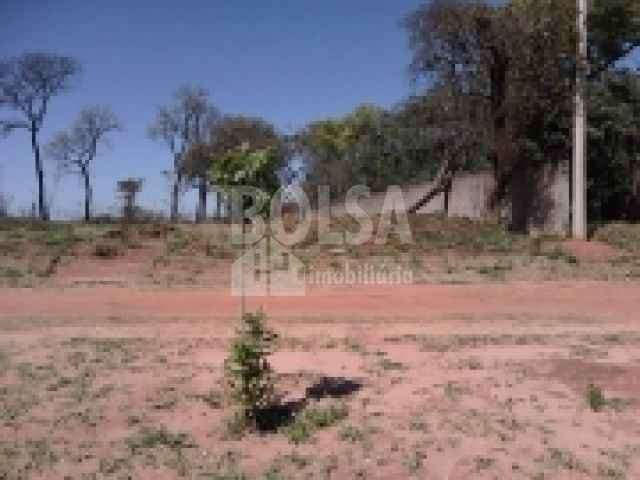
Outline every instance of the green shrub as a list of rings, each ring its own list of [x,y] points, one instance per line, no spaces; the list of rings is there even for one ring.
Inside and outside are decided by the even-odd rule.
[[[290,442],[297,444],[302,443],[310,439],[314,432],[320,429],[332,426],[347,417],[348,413],[348,409],[346,405],[342,403],[331,404],[324,406],[307,407],[295,417],[295,421],[283,430]]]
[[[270,406],[273,402],[274,382],[272,370],[266,358],[272,353],[277,336],[265,326],[265,316],[263,312],[245,314],[242,320],[228,357],[225,362],[225,374],[229,397],[238,406],[247,426],[255,426],[256,417],[261,410]]]
[[[597,412],[601,411],[607,403],[603,392],[601,388],[593,384],[589,384],[587,388],[586,396],[588,404],[592,411]]]

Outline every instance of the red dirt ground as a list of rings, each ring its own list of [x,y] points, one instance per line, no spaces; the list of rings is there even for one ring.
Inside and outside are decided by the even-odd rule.
[[[637,321],[640,310],[640,284],[629,282],[545,282],[539,283],[520,282],[505,284],[377,286],[364,286],[311,288],[303,297],[255,297],[246,299],[248,311],[262,308],[276,321],[318,320],[322,322],[391,321],[425,322],[474,318],[490,320],[532,316],[553,319],[578,319],[582,321],[593,319],[622,322]],[[237,318],[240,306],[239,298],[230,296],[228,291],[220,289],[198,288],[162,290],[158,289],[129,289],[106,287],[68,289],[0,289],[0,319],[15,320],[21,318],[45,318],[84,323],[102,319],[149,322],[155,320],[180,320],[216,321]]]
[[[85,288],[61,289],[0,289],[0,350],[8,367],[0,370],[0,407],[6,399],[5,424],[0,427],[0,454],[15,463],[5,478],[79,478],[99,471],[103,476],[84,478],[176,479],[181,468],[189,468],[186,478],[232,470],[234,461],[252,478],[350,478],[458,480],[475,479],[568,479],[639,478],[640,426],[640,282],[524,282],[502,284],[381,286],[313,288],[302,298],[248,298],[248,310],[265,309],[270,323],[285,339],[270,361],[280,378],[278,388],[285,398],[296,400],[321,377],[343,377],[361,382],[361,389],[346,398],[350,414],[341,424],[316,432],[309,442],[293,446],[282,431],[266,435],[248,434],[241,440],[228,439],[224,430],[226,409],[207,406],[200,398],[221,387],[223,363],[239,310],[239,301],[222,288],[163,289]],[[133,449],[128,447],[148,426],[188,433],[198,447]],[[586,405],[585,389],[593,382],[617,403],[596,414]],[[33,449],[35,439],[57,452],[56,462],[41,451],[29,461],[3,453]],[[266,472],[277,467],[283,472],[281,477],[266,477]],[[245,478],[228,474],[212,478]],[[7,412],[23,415],[17,422]]]

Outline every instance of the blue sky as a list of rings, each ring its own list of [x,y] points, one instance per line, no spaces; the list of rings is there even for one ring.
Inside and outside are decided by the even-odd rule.
[[[96,210],[101,211],[113,206],[115,180],[126,176],[143,177],[146,181],[140,198],[145,206],[165,210],[168,205],[168,186],[160,172],[168,168],[171,160],[165,147],[148,139],[145,133],[159,105],[169,102],[172,94],[181,84],[197,84],[209,90],[212,102],[225,112],[260,115],[275,123],[281,129],[288,132],[315,118],[346,113],[359,103],[370,102],[390,106],[412,92],[407,69],[409,58],[406,35],[399,25],[400,18],[420,4],[420,0],[261,0],[191,0],[187,2],[112,0],[105,2],[78,0],[0,0],[0,18],[4,19],[0,35],[1,55],[16,55],[25,51],[42,50],[74,56],[80,60],[84,70],[71,91],[53,100],[40,138],[44,144],[55,132],[68,127],[84,104],[108,104],[123,122],[126,131],[113,135],[110,148],[101,150],[94,166]],[[35,197],[34,166],[27,132],[17,130],[7,139],[0,139],[0,190],[12,194],[14,207],[28,207]],[[47,163],[48,190],[53,194],[53,214],[65,215],[81,213],[82,188],[76,177],[54,178],[54,165]],[[193,196],[184,196],[185,210],[192,210]]]
[[[404,15],[418,6],[422,0],[191,0],[182,2],[157,0],[0,0],[0,43],[2,56],[16,55],[26,51],[42,50],[74,56],[82,62],[84,70],[71,91],[53,100],[40,139],[44,145],[54,133],[69,126],[83,105],[100,104],[110,105],[123,123],[126,131],[113,135],[110,148],[101,150],[94,166],[95,209],[102,212],[115,205],[114,189],[116,180],[123,177],[141,177],[146,180],[140,199],[145,206],[156,209],[168,208],[168,185],[161,172],[171,165],[167,148],[148,139],[145,133],[158,107],[170,101],[172,93],[183,84],[199,85],[209,90],[212,102],[225,112],[259,115],[275,123],[282,131],[292,131],[313,119],[346,113],[358,104],[369,102],[390,106],[412,92],[407,67],[410,57],[406,35],[398,23]],[[0,139],[0,190],[12,194],[14,207],[28,207],[35,198],[34,166],[27,132],[17,130],[7,139]],[[79,179],[72,177],[56,178],[54,165],[47,163],[48,191],[52,194],[54,216],[81,215],[82,193]],[[184,211],[192,211],[195,201],[192,193],[183,198]]]

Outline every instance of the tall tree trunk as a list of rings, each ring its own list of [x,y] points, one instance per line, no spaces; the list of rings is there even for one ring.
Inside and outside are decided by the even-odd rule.
[[[220,192],[216,190],[214,195],[215,201],[215,217],[218,219],[222,217],[222,213],[220,201],[221,201]]]
[[[178,208],[179,196],[179,186],[177,181],[175,181],[172,187],[171,202],[171,209],[170,218],[173,223],[178,222],[178,216],[179,212]]]
[[[444,200],[443,198],[444,206],[444,215],[447,219],[449,217],[450,195],[452,188],[452,180],[450,179],[447,183],[445,187],[443,195],[444,195]]]
[[[179,192],[181,181],[181,175],[180,164],[179,159],[180,157],[178,153],[174,153],[174,162],[173,169],[174,181],[172,186],[171,203],[170,210],[171,208],[170,217],[171,221],[175,223],[179,220]]]
[[[31,136],[33,153],[34,153],[36,177],[38,188],[38,213],[41,220],[48,220],[48,213],[45,202],[44,177],[44,173],[40,155],[39,143],[37,137],[38,129],[36,126],[35,122],[32,122],[31,129]]]
[[[500,52],[493,50],[493,63],[490,71],[491,83],[490,105],[493,128],[493,160],[495,180],[495,190],[489,203],[495,214],[497,219],[500,219],[502,203],[511,187],[513,165],[512,164],[513,159],[511,139],[508,130],[505,106],[507,87],[507,75],[509,62]]]
[[[640,165],[635,165],[631,167],[632,175],[632,193],[631,206],[629,214],[629,218],[634,221],[640,220]]]
[[[85,195],[84,208],[84,216],[85,222],[89,222],[91,219],[91,210],[92,194],[92,190],[90,182],[89,172],[85,170],[82,174],[84,178]]]
[[[201,177],[199,180],[199,185],[198,189],[199,199],[197,211],[196,215],[196,219],[197,223],[201,223],[206,221],[207,209],[207,182],[205,177]]]

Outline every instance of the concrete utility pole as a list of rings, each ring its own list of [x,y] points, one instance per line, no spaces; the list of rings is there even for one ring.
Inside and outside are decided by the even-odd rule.
[[[586,137],[587,125],[587,110],[585,102],[585,90],[588,65],[587,52],[587,0],[577,0],[578,13],[577,20],[578,37],[576,79],[575,108],[575,114],[573,148],[573,172],[572,233],[574,238],[583,240],[587,239],[587,190],[586,186],[587,178],[587,141]]]

